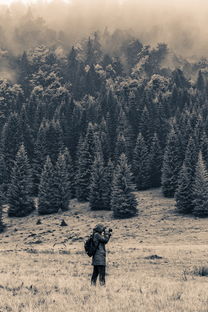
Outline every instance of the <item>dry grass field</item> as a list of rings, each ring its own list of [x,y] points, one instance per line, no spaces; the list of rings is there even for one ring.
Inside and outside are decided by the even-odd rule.
[[[80,204],[75,201],[71,202],[69,211],[55,215],[39,217],[35,214],[29,217],[20,219],[9,219],[5,216],[4,220],[7,225],[7,229],[0,237],[0,312],[100,312],[159,312],[208,312],[208,277],[195,273],[201,267],[208,267],[208,250],[207,246],[208,236],[208,220],[189,217],[181,217],[174,211],[174,201],[162,197],[159,189],[136,193],[139,200],[139,216],[128,220],[111,220],[111,212],[90,212],[86,203]],[[83,251],[83,241],[85,237],[96,224],[101,222],[113,228],[113,235],[107,247],[108,253],[107,282],[106,287],[90,287],[91,260]],[[69,225],[61,228],[60,224],[63,218]],[[36,225],[37,219],[41,219],[41,224]]]

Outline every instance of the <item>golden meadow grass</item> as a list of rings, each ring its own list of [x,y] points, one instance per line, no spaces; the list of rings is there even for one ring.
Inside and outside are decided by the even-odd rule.
[[[40,217],[42,224],[36,225],[38,216],[34,215],[23,219],[5,219],[8,225],[7,231],[1,235],[0,264],[0,311],[37,312],[61,312],[68,311],[76,312],[87,311],[104,312],[117,311],[154,312],[158,311],[171,312],[208,312],[208,277],[203,277],[193,274],[199,266],[207,266],[208,251],[207,246],[207,220],[178,216],[174,210],[174,201],[162,198],[159,190],[154,190],[137,193],[140,200],[140,215],[136,218],[125,220],[111,220],[110,212],[89,212],[87,204],[78,204],[75,200],[71,204],[71,211],[51,216]],[[107,247],[108,253],[107,282],[106,287],[90,287],[91,259],[83,253],[83,239],[97,222],[102,222],[113,228],[113,236]],[[68,227],[60,227],[60,223],[63,218],[67,223]]]

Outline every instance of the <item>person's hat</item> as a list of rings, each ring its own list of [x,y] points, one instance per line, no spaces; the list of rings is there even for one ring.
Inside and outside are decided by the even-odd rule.
[[[97,224],[94,229],[94,231],[101,233],[102,233],[105,228],[106,227],[102,224]]]

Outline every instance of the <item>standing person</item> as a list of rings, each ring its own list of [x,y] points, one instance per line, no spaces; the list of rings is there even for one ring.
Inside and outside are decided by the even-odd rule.
[[[93,271],[91,279],[91,285],[96,285],[97,278],[99,275],[99,281],[101,286],[105,285],[106,262],[106,253],[105,244],[107,244],[110,238],[112,230],[111,229],[107,230],[102,224],[98,224],[93,230],[93,241],[96,248],[96,250],[94,254],[92,259]]]

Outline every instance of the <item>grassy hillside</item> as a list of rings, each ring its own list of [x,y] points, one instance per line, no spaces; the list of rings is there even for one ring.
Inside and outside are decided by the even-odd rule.
[[[85,311],[106,312],[128,311],[133,312],[155,312],[159,311],[168,312],[208,312],[208,277],[202,275],[199,268],[208,267],[207,261],[208,255],[207,243],[208,233],[208,220],[180,216],[175,212],[173,200],[163,198],[160,191],[156,189],[143,192],[138,192],[139,216],[135,218],[126,220],[111,220],[111,212],[90,212],[86,203],[82,204],[72,201],[70,211],[56,215],[39,217],[35,214],[26,218],[18,219],[9,219],[5,216],[4,220],[7,225],[7,231],[0,236],[0,311],[37,312],[62,312],[66,311],[75,312]],[[98,221],[113,228],[113,235],[107,247],[108,255],[107,283],[106,287],[91,287],[89,282],[92,268],[90,264],[92,260],[83,253],[83,241]],[[59,226],[63,218],[69,226],[63,227]],[[36,225],[37,219],[41,219],[41,224]]]

